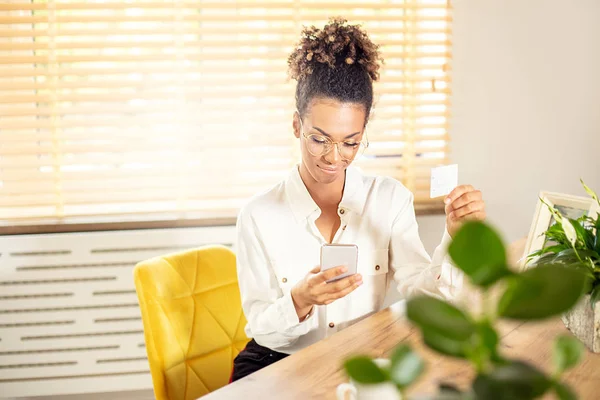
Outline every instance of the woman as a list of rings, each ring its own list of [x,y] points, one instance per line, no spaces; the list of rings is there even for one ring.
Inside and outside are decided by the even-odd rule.
[[[485,219],[484,205],[480,192],[469,186],[459,186],[446,199],[447,230],[441,243],[431,260],[419,237],[413,204],[413,195],[399,182],[391,178],[368,176],[351,166],[353,160],[367,144],[365,129],[373,102],[373,83],[379,76],[380,59],[378,49],[359,26],[347,25],[345,20],[333,19],[322,30],[312,27],[304,30],[299,45],[288,59],[290,76],[297,81],[296,94],[297,111],[293,117],[293,131],[301,146],[302,162],[291,171],[287,179],[266,192],[256,196],[241,210],[238,220],[237,268],[243,308],[247,320],[246,333],[252,340],[234,361],[234,381],[316,342],[379,310],[388,294],[399,293],[407,297],[416,291],[447,297],[461,285],[462,275],[447,262],[445,247],[464,219]],[[332,283],[325,282],[345,271],[343,267],[319,271],[320,247],[326,243],[348,243],[357,245],[359,250],[358,273]]]

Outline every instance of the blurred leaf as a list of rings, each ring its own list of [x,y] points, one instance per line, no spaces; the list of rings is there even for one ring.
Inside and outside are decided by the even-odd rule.
[[[398,387],[403,388],[408,386],[412,383],[423,373],[425,366],[422,358],[407,345],[400,345],[394,352],[391,359],[390,378]]]
[[[600,302],[600,284],[597,283],[592,289],[590,293],[590,302],[593,310],[595,310],[595,307],[598,302]]]
[[[467,358],[467,350],[469,346],[468,340],[459,340],[451,338],[439,332],[422,328],[423,341],[430,348],[440,353],[450,356],[461,358]]]
[[[563,218],[561,222],[563,229],[568,240],[572,247],[576,247],[575,246],[577,242],[577,233],[571,222],[571,220],[567,218]]]
[[[367,384],[374,384],[383,382],[389,379],[385,371],[382,371],[369,357],[360,356],[348,360],[343,364],[348,376],[357,382]]]
[[[596,278],[595,277],[593,273],[588,272],[588,274],[586,274],[586,281],[584,287],[583,293],[586,294],[590,294],[592,291],[594,287],[594,282]],[[592,303],[592,309],[594,309],[594,305]]]
[[[510,318],[526,320],[533,319],[541,319],[560,314],[570,309],[576,303],[583,292],[586,280],[585,270],[576,267],[550,264],[532,268],[510,279],[506,290],[498,303],[498,315]]]
[[[406,307],[407,318],[424,330],[431,331],[456,340],[467,340],[475,330],[475,326],[470,318],[457,308],[441,300],[427,296],[419,296],[408,300]]]
[[[582,358],[585,350],[583,344],[577,339],[569,335],[561,335],[555,339],[553,349],[553,356],[554,362],[560,374],[578,364]]]
[[[518,361],[513,361],[508,364],[497,368],[487,375],[478,375],[473,383],[473,387],[478,399],[495,400],[525,400],[533,399],[542,395],[549,389],[552,383],[543,373],[531,365]]]
[[[487,352],[490,360],[496,362],[500,362],[504,359],[499,355],[498,351],[499,337],[496,331],[492,325],[489,321],[481,321],[477,326],[477,333],[481,341],[482,345]]]
[[[558,382],[554,382],[554,389],[559,399],[560,400],[577,400],[577,396],[576,394],[572,389],[572,388],[565,383]]]
[[[506,252],[502,241],[498,234],[490,227],[484,223],[480,222],[467,222],[461,228],[456,235],[449,247],[448,251],[456,266],[466,273],[471,279],[474,284],[485,287],[491,285],[499,279],[512,273],[506,266]]]

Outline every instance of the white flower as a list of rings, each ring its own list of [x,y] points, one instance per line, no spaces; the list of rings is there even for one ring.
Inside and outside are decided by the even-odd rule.
[[[562,218],[561,224],[567,238],[573,247],[575,247],[575,244],[577,240],[577,235],[575,229],[572,224],[568,218]]]

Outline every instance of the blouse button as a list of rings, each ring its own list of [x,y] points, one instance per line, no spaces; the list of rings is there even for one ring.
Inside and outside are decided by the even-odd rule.
[[[378,265],[376,265],[375,268],[377,271],[380,270],[380,266]]]
[[[329,325],[330,328],[332,328],[336,325],[332,322],[330,322]]]
[[[287,278],[284,277],[282,280],[283,283],[286,283],[287,282]]]
[[[339,212],[342,216],[345,212],[345,211],[343,208],[339,210]]]

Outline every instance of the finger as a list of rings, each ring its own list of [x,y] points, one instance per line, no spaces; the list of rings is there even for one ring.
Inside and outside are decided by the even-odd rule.
[[[449,217],[452,219],[459,219],[469,214],[477,212],[484,211],[485,207],[485,203],[481,200],[477,201],[473,201],[459,208],[452,211]]]
[[[334,294],[343,290],[355,283],[362,281],[362,275],[358,274],[353,274],[352,276],[346,277],[335,282],[330,283],[326,285],[322,285],[317,292],[317,294]]]
[[[340,275],[348,271],[346,266],[338,266],[321,272],[317,274],[311,278],[316,284],[323,283]]]
[[[346,296],[350,293],[352,292],[362,285],[362,281],[358,281],[360,282],[356,282],[342,290],[334,294],[330,294],[330,297],[323,303],[325,304],[329,304],[334,301],[340,298],[342,298]]]
[[[445,205],[446,204],[450,204],[465,193],[469,192],[474,190],[473,186],[469,185],[460,185],[453,189],[444,200]]]
[[[466,215],[462,217],[463,220],[468,221],[481,221],[485,220],[486,216],[486,212],[484,211],[477,211]]]
[[[470,203],[475,201],[479,201],[483,199],[481,191],[477,190],[472,190],[474,191],[467,192],[462,195],[455,200],[450,204],[450,205],[454,211]]]
[[[308,287],[312,288],[313,287],[318,285],[322,282],[317,278],[321,269],[321,266],[317,265],[312,269],[310,271],[307,275],[306,280]]]

